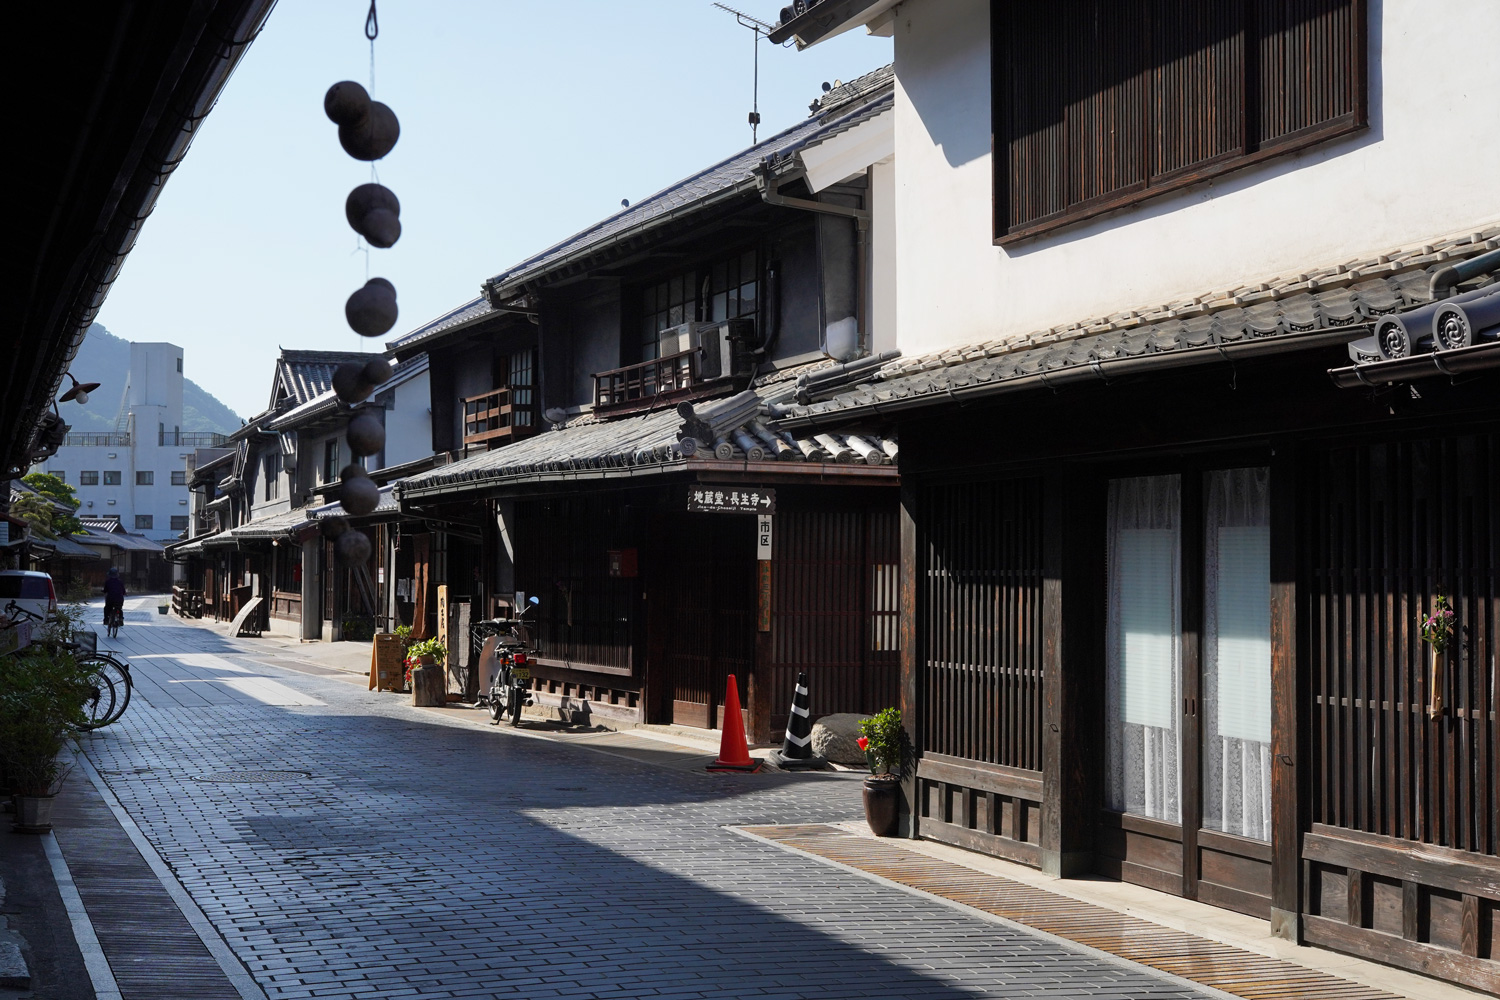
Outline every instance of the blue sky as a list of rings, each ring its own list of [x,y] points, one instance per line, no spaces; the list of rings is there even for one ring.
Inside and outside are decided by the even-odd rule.
[[[482,279],[596,221],[749,144],[752,34],[706,0],[380,1],[374,96],[394,108],[403,126],[399,144],[376,169],[401,200],[404,236],[392,249],[371,251],[370,274],[386,276],[398,286],[401,333],[474,296]],[[369,83],[369,46],[362,33],[368,0],[281,0],[165,190],[98,318],[112,333],[133,341],[169,341],[184,347],[187,374],[245,418],[265,408],[278,347],[375,351],[379,345],[354,335],[343,322],[343,301],[365,280],[365,260],[342,214],[346,193],[370,177],[369,167],[344,155],[320,104],[326,87],[340,79]],[[891,42],[854,31],[804,52],[760,42],[761,138],[801,121],[823,82],[852,78],[891,61]],[[773,23],[784,0],[743,0],[734,6]]]

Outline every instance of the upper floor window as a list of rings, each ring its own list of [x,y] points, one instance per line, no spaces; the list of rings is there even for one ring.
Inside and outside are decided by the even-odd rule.
[[[152,529],[154,524],[154,519],[153,515],[147,514],[139,514],[135,516],[135,527],[137,530],[146,529]]]
[[[183,370],[183,358],[179,356],[176,359],[176,364],[177,372],[182,374]]]
[[[170,515],[170,524],[171,530],[176,531],[186,530],[189,525],[189,519],[188,515]]]
[[[689,271],[648,287],[643,291],[641,331],[641,360],[646,361],[660,357],[659,336],[661,331],[697,319],[696,273]]]
[[[121,485],[121,472],[118,470],[105,470],[103,473],[103,485]]]
[[[339,478],[341,468],[339,443],[336,438],[325,442],[325,449],[323,471],[323,481],[327,483],[332,482]]]
[[[150,471],[137,471],[135,479],[136,485],[141,486],[148,486],[154,484],[154,472]]]
[[[264,499],[269,500],[277,498],[279,494],[279,473],[280,457],[279,453],[273,453],[265,456],[263,461]]]
[[[79,474],[79,485],[82,486],[86,485],[91,486],[99,484],[99,471],[81,471]]]
[[[732,259],[718,263],[710,270],[709,297],[706,320],[712,322],[756,314],[758,282],[756,253],[752,250]]]
[[[1019,240],[1366,126],[1366,3],[1360,0],[1098,0],[1070,0],[1064,4],[991,4],[995,238],[1001,244]]]
[[[171,485],[176,486],[183,486],[187,485],[186,474],[185,470],[175,470],[171,472]]]

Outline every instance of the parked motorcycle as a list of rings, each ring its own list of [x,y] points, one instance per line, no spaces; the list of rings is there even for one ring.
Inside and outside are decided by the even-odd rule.
[[[522,707],[532,706],[530,660],[533,653],[530,628],[525,619],[526,613],[541,602],[533,595],[522,607],[515,618],[483,620],[474,624],[474,631],[485,635],[480,655],[480,668],[487,681],[485,692],[479,700],[488,707],[494,724],[508,717],[511,726],[519,725]]]

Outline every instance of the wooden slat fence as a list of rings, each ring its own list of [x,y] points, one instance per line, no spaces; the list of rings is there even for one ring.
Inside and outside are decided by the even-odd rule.
[[[1496,854],[1496,724],[1497,540],[1500,536],[1500,458],[1494,437],[1475,436],[1376,445],[1329,452],[1319,457],[1312,472],[1304,551],[1311,590],[1306,609],[1313,726],[1313,821],[1329,825],[1486,854]],[[1452,601],[1461,630],[1445,658],[1435,693],[1430,647],[1419,638],[1418,621],[1440,593]],[[1441,712],[1432,715],[1435,694],[1442,700]]]
[[[924,581],[923,647],[920,652],[922,721],[920,741],[922,750],[971,761],[1036,771],[1042,767],[1041,485],[1036,479],[930,487],[923,491],[920,551]]]

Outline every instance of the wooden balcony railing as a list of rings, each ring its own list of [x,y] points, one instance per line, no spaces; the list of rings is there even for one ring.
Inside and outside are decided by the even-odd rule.
[[[606,411],[652,400],[659,395],[693,388],[699,381],[698,366],[699,350],[693,349],[632,365],[594,374],[595,388],[595,411]]]
[[[533,388],[516,389],[501,387],[482,394],[462,399],[464,414],[464,431],[463,442],[465,449],[478,445],[490,447],[508,443],[534,434],[538,430],[533,406],[513,402],[518,393],[535,393]]]

